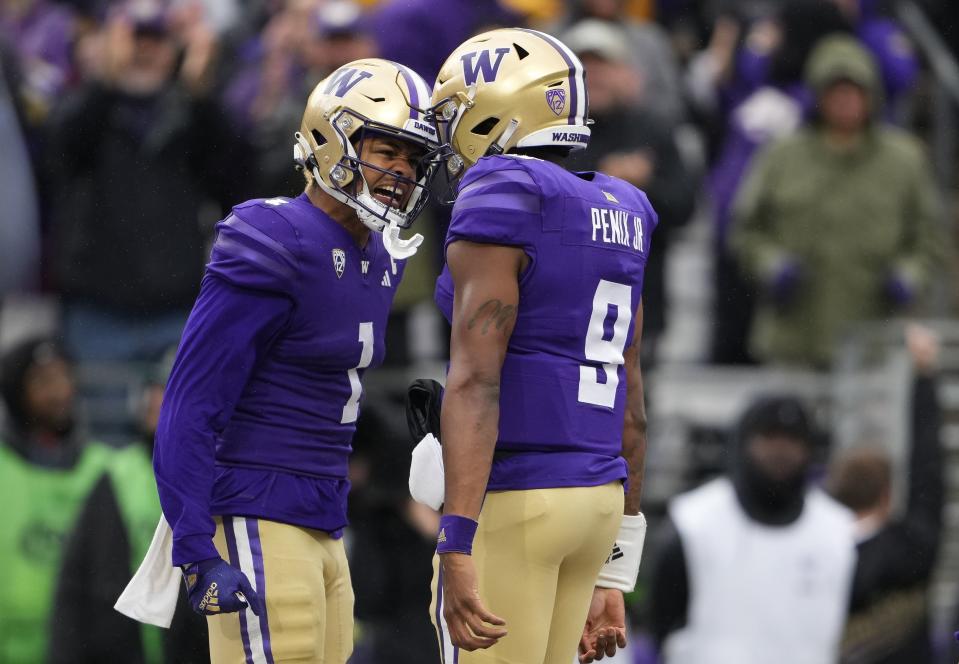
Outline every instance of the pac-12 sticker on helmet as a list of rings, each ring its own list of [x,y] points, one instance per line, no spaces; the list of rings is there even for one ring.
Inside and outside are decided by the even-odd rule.
[[[566,92],[562,89],[551,89],[546,91],[546,97],[547,103],[553,112],[558,116],[563,112],[566,104]]]

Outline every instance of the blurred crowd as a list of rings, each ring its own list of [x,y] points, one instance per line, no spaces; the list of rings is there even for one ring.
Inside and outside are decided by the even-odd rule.
[[[918,6],[951,52],[936,57],[959,57],[959,3],[948,0],[3,0],[0,6],[0,303],[0,496],[5,507],[0,556],[13,581],[0,596],[0,662],[206,661],[204,623],[184,609],[169,632],[142,628],[111,608],[148,545],[160,511],[149,459],[165,374],[200,283],[214,223],[244,199],[297,195],[304,185],[290,152],[308,92],[336,67],[373,55],[402,62],[431,82],[448,53],[468,36],[492,27],[526,25],[560,37],[585,63],[593,127],[590,148],[570,158],[574,170],[600,170],[643,188],[660,217],[646,274],[643,365],[652,372],[661,362],[678,272],[667,267],[671,249],[694,226],[707,229],[709,336],[701,363],[830,371],[841,340],[860,323],[907,318],[955,318],[958,182],[942,182],[926,155],[934,134],[929,100],[936,85],[927,53],[900,21],[902,5]],[[942,532],[943,476],[936,340],[914,328],[907,340],[914,371],[907,441],[874,440],[834,459],[812,493],[814,441],[830,436],[793,394],[754,403],[730,434],[728,477],[672,501],[646,554],[646,590],[633,599],[634,630],[650,637],[629,655],[638,662],[763,662],[730,651],[702,659],[723,629],[760,653],[783,619],[821,632],[824,651],[850,663],[936,662],[929,634],[928,589]],[[359,625],[354,664],[425,664],[438,659],[426,612],[436,514],[409,499],[405,483],[410,449],[400,392],[368,397],[354,443],[351,550]],[[437,203],[416,223],[427,244],[408,265],[388,334],[388,365],[401,368],[446,360],[446,334],[431,302],[450,208]],[[112,363],[139,370],[138,390],[114,403],[127,438],[115,441],[83,415],[75,372]],[[2,334],[30,298],[54,303],[55,324],[8,339]],[[729,529],[727,561],[700,540],[723,532],[696,528],[708,510]],[[725,594],[757,583],[764,595],[739,595],[726,624],[708,619]],[[785,552],[799,553],[795,578],[784,579],[769,562]],[[831,533],[826,567],[808,562],[821,532]],[[884,451],[892,442],[911,450],[905,475]],[[801,522],[807,528],[787,546],[774,533]],[[905,512],[892,509],[893,488],[904,482]]]

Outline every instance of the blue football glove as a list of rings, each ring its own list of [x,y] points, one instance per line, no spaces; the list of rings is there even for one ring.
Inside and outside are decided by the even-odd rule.
[[[887,277],[884,285],[886,297],[895,307],[906,307],[914,300],[916,293],[913,286],[905,276],[896,272],[894,272]]]
[[[182,566],[191,606],[195,612],[202,615],[215,615],[241,611],[248,607],[259,617],[261,610],[261,600],[244,573],[221,558],[212,558],[200,562]]]
[[[788,258],[782,261],[769,283],[769,292],[775,304],[780,307],[787,307],[793,303],[797,295],[804,276],[804,271],[802,265],[794,259]]]

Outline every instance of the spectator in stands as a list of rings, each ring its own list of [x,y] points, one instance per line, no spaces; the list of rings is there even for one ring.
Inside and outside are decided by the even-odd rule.
[[[22,62],[24,77],[22,92],[30,125],[38,125],[45,120],[53,104],[68,87],[74,74],[71,52],[73,46],[74,16],[70,9],[62,3],[49,0],[6,0],[0,4],[0,37],[12,43]]]
[[[311,4],[291,3],[273,15],[260,34],[239,48],[240,66],[229,82],[224,93],[225,106],[234,122],[250,140],[256,165],[249,188],[255,194],[295,196],[302,187],[302,177],[289,166],[289,143],[301,120],[303,101],[318,82],[344,64],[355,60],[376,56],[376,47],[358,5],[348,0],[333,0],[317,8]]]
[[[239,67],[227,85],[223,95],[225,109],[235,124],[248,137],[256,164],[250,185],[253,195],[275,192],[279,195],[291,195],[301,187],[303,179],[289,168],[289,139],[298,127],[302,112],[302,101],[309,93],[301,53],[313,36],[309,29],[312,12],[292,8],[279,11],[271,17],[261,32],[238,50]]]
[[[821,368],[827,366],[841,334],[850,324],[908,310],[916,304],[934,272],[940,243],[938,197],[920,143],[908,133],[879,124],[875,114],[880,106],[881,85],[874,62],[867,51],[852,37],[833,36],[824,39],[810,57],[806,79],[816,95],[816,118],[796,134],[774,144],[756,159],[735,203],[731,246],[746,274],[763,293],[751,331],[750,350],[762,361]]]
[[[731,452],[729,474],[673,499],[669,506],[669,533],[654,560],[650,606],[654,636],[663,646],[666,664],[702,663],[719,664],[783,664],[836,661],[845,618],[856,555],[852,513],[821,491],[807,486],[814,437],[812,423],[803,406],[792,397],[764,397],[750,406],[740,420]]]
[[[660,222],[654,239],[655,250],[650,253],[643,289],[644,306],[643,353],[646,360],[654,358],[657,339],[665,328],[666,312],[664,280],[665,255],[673,233],[690,219],[695,199],[695,183],[685,168],[668,124],[648,105],[651,91],[647,90],[633,66],[628,35],[617,25],[595,19],[588,19],[576,24],[563,36],[563,40],[580,58],[588,72],[587,81],[591,117],[594,121],[589,147],[584,151],[571,155],[569,163],[572,170],[597,170],[622,179],[643,190],[658,213]]]
[[[520,25],[522,21],[517,14],[505,8],[500,0],[445,0],[439,3],[434,0],[385,0],[372,13],[372,33],[377,42],[379,57],[398,62],[411,68],[428,81],[435,80],[440,67],[451,52],[466,39],[474,34],[499,27]]]
[[[316,37],[308,43],[305,58],[313,79],[317,82],[335,70],[349,62],[370,57],[378,57],[377,45],[370,28],[370,21],[363,13],[359,5],[351,0],[329,0],[316,10],[315,25]]]
[[[942,512],[944,500],[943,461],[940,439],[941,410],[938,403],[936,373],[937,343],[928,330],[910,329],[908,339],[916,372],[912,395],[909,463],[903,478],[908,484],[905,511],[893,518],[893,467],[889,452],[882,443],[854,448],[843,453],[832,463],[829,485],[832,495],[856,513],[858,561],[853,584],[849,619],[842,645],[842,664],[892,664],[935,661],[930,640],[929,590],[942,528]]]
[[[116,611],[113,606],[139,565],[149,547],[161,512],[152,465],[153,445],[165,383],[174,357],[170,352],[156,368],[145,386],[140,406],[139,421],[140,437],[128,447],[115,451],[108,470],[97,482],[81,510],[66,546],[59,577],[52,623],[49,633],[49,664],[98,664],[104,662],[138,662],[180,664],[201,664],[210,662],[206,620],[192,611],[184,586],[170,630],[139,623]]]
[[[767,84],[774,71],[772,60],[782,42],[789,37],[777,20],[776,12],[787,5],[790,0],[718,0],[713,3],[715,19],[709,44],[693,56],[687,70],[686,83],[692,107],[702,122],[711,129],[713,147],[720,145],[729,114],[757,89]],[[909,98],[918,76],[919,64],[908,38],[893,19],[879,13],[875,0],[827,0],[840,11],[850,29],[870,52],[877,63],[881,78],[888,87],[876,114],[889,119],[901,120],[903,115],[899,110]],[[806,3],[811,11],[821,10],[825,0]]]
[[[657,115],[660,121],[672,126],[680,124],[685,116],[685,103],[683,99],[680,73],[678,63],[668,36],[660,25],[652,21],[638,21],[627,13],[628,0],[575,0],[570,3],[571,10],[567,23],[567,28],[587,19],[604,22],[622,32],[626,36],[625,44],[631,65],[635,73],[631,76],[643,87],[642,104],[648,111]],[[623,38],[617,37],[616,41],[621,42]]]
[[[0,146],[0,201],[4,201],[3,220],[0,224],[0,310],[5,295],[25,289],[36,284],[39,271],[38,267],[40,246],[39,209],[34,174],[26,140],[25,123],[19,96],[21,84],[20,73],[14,52],[0,35]]]
[[[98,444],[86,444],[76,423],[74,409],[74,384],[69,363],[61,348],[50,339],[31,339],[14,346],[0,362],[0,391],[8,416],[0,434],[0,503],[3,507],[3,526],[0,530],[0,564],[5,573],[4,589],[0,596],[0,661],[12,664],[33,664],[44,661],[57,572],[61,561],[64,539],[73,527],[75,516],[90,490],[110,462],[111,450]]]
[[[908,100],[908,96],[912,91],[920,73],[920,62],[910,39],[894,17],[883,11],[884,6],[893,4],[880,0],[830,0],[838,6],[852,25],[856,35],[876,60],[885,92],[885,102],[884,117],[898,121],[903,115],[899,106]]]
[[[728,234],[731,218],[731,206],[749,164],[757,149],[776,139],[790,135],[799,127],[813,104],[813,99],[803,80],[803,69],[812,50],[822,37],[832,33],[849,31],[849,27],[834,3],[803,0],[787,0],[777,13],[775,24],[778,37],[769,59],[768,80],[733,108],[727,119],[722,146],[710,172],[708,186],[714,223],[715,276],[714,313],[715,324],[712,331],[711,356],[713,362],[724,364],[752,363],[747,347],[749,328],[752,321],[755,296],[751,284],[740,276],[740,269],[728,246]]]
[[[49,164],[54,180],[53,210],[56,271],[64,301],[63,322],[67,346],[78,361],[149,360],[176,343],[199,284],[205,256],[198,211],[208,194],[222,201],[234,198],[248,168],[240,137],[232,132],[220,107],[208,95],[216,45],[211,32],[201,22],[175,26],[163,6],[150,0],[130,0],[114,13],[103,30],[88,37],[82,49],[91,80],[63,103],[49,129]]]

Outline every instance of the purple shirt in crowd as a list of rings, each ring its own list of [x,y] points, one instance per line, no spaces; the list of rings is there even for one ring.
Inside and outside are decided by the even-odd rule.
[[[499,437],[487,490],[505,490],[598,485],[626,478],[626,462],[621,455],[626,396],[626,380],[622,354],[632,341],[636,310],[640,302],[644,271],[657,218],[644,193],[627,183],[599,173],[574,174],[551,162],[513,156],[484,157],[464,175],[453,211],[446,245],[459,240],[522,247],[531,263],[521,277],[518,315],[501,374]],[[449,268],[444,268],[436,286],[436,300],[447,319],[451,319],[454,287]]]
[[[498,0],[446,0],[439,2],[432,0],[390,0],[379,5],[371,16],[371,34],[377,42],[380,57],[407,65],[432,84],[449,54],[465,40],[479,32],[497,27],[517,25],[522,22],[521,17],[503,6]]]
[[[372,233],[365,249],[358,248],[347,231],[303,196],[293,199],[280,198],[245,202],[217,225],[217,235],[200,292],[186,327],[167,388],[157,431],[154,464],[163,511],[174,532],[173,563],[179,565],[218,556],[213,544],[214,514],[256,517],[327,531],[337,538],[346,524],[347,470],[365,368],[382,363],[387,318],[404,266],[388,256],[379,233]]]

